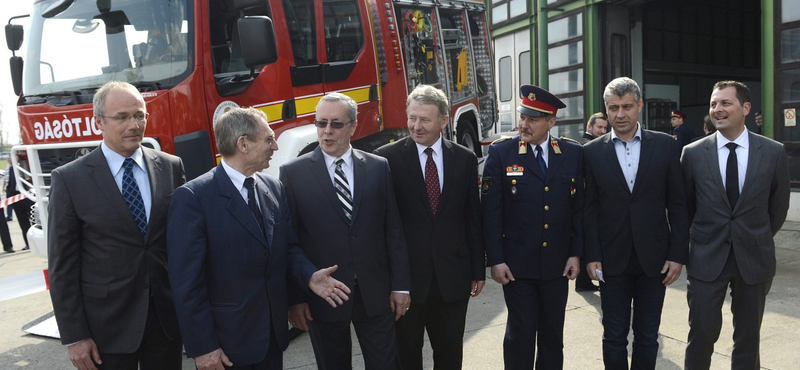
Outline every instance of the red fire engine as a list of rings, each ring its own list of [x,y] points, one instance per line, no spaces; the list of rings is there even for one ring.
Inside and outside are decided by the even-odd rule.
[[[406,134],[405,100],[409,91],[419,84],[430,84],[445,90],[451,102],[451,124],[444,134],[482,155],[479,143],[487,136],[497,117],[491,49],[483,1],[472,0],[111,0],[36,0],[29,18],[25,59],[16,55],[10,59],[15,92],[19,95],[18,113],[23,144],[12,149],[12,158],[23,193],[37,203],[39,223],[45,223],[50,170],[85,154],[98,145],[101,136],[92,116],[92,94],[105,82],[116,79],[129,82],[140,88],[150,113],[145,143],[181,157],[190,180],[214,166],[218,157],[213,138],[213,120],[232,106],[254,106],[264,111],[277,135],[280,148],[269,167],[275,173],[281,164],[316,147],[316,131],[312,124],[316,104],[323,95],[337,90],[358,101],[358,127],[353,145],[367,151]],[[9,49],[19,52],[25,30],[13,20],[5,27]],[[30,245],[38,255],[46,256],[46,238],[40,225],[29,230]]]

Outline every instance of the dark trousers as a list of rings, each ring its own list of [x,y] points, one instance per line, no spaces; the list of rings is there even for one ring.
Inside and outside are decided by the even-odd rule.
[[[352,348],[350,322],[354,326],[362,352],[366,370],[388,370],[395,369],[397,359],[396,338],[394,315],[389,308],[389,296],[385,297],[387,308],[385,313],[372,317],[367,316],[358,284],[352,289],[353,310],[350,321],[334,322],[324,322],[317,319],[309,322],[309,333],[319,370],[352,370]]]
[[[3,249],[7,251],[13,250],[13,244],[11,238],[9,229],[7,223],[7,222],[4,218],[0,224],[0,240],[2,241]]]
[[[159,321],[154,305],[151,299],[145,329],[141,345],[136,352],[129,354],[122,354],[100,353],[100,357],[103,363],[96,366],[101,370],[180,370],[182,366],[182,342],[180,338],[170,339],[164,332]]]
[[[734,344],[731,359],[731,370],[751,370],[760,368],[760,331],[767,295],[771,287],[772,279],[763,283],[752,285],[745,283],[740,272],[733,252],[731,252],[719,277],[713,281],[707,282],[688,277],[687,298],[690,310],[689,317],[690,328],[685,358],[685,370],[709,369],[714,346],[719,337],[722,325],[722,308],[728,286],[731,290],[731,307],[734,329],[733,336]]]
[[[435,276],[425,301],[412,300],[411,307],[397,323],[397,332],[398,354],[403,370],[423,370],[422,352],[424,340],[424,333],[427,329],[433,354],[434,370],[450,369],[457,370],[462,368],[463,350],[463,340],[469,297],[450,303],[443,301]]]
[[[225,367],[225,369],[232,370],[283,370],[283,362],[282,360],[283,352],[277,343],[277,339],[274,332],[274,328],[270,328],[270,340],[267,353],[263,360],[255,364],[239,366]]]
[[[575,280],[575,284],[576,288],[587,288],[595,287],[587,271],[587,262],[583,256],[580,260],[580,264],[579,275]]]
[[[14,204],[14,211],[16,215],[19,225],[21,229],[23,238],[26,246],[28,246],[27,233],[31,226],[29,217],[30,215],[31,207],[35,204],[30,200],[26,198],[19,201]]]
[[[633,253],[626,269],[621,275],[604,277],[605,282],[600,285],[603,331],[603,357],[606,370],[629,369],[628,363],[627,340],[631,325],[634,333],[633,351],[630,370],[655,370],[658,347],[658,334],[666,288],[662,282],[666,275],[647,276],[642,270],[635,253]],[[630,319],[633,312],[633,320]]]
[[[559,278],[545,281],[519,278],[503,286],[505,300],[508,311],[506,330],[503,346],[505,369],[533,369],[542,370],[563,369],[563,331],[568,290],[568,278]]]

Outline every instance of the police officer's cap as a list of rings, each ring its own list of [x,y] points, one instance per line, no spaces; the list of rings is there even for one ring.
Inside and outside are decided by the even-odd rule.
[[[678,117],[682,119],[684,119],[686,118],[685,114],[680,111],[676,110],[672,110],[671,113],[671,117]]]
[[[520,96],[522,97],[522,101],[517,109],[519,113],[534,117],[539,116],[556,115],[559,108],[565,108],[566,106],[560,99],[549,92],[548,91],[533,85],[522,85],[520,88]]]

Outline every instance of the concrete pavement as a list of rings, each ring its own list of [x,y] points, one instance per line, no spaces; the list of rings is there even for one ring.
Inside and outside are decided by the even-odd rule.
[[[776,238],[778,268],[768,299],[762,330],[761,360],[763,369],[778,370],[792,370],[800,367],[800,293],[800,223],[787,222]],[[64,347],[56,340],[29,335],[21,330],[22,326],[52,311],[52,306],[47,291],[0,302],[0,369],[72,369]],[[506,314],[501,286],[493,281],[488,281],[483,293],[470,302],[464,348],[464,369],[502,369],[502,341],[505,329]],[[565,328],[565,369],[602,369],[601,339],[602,331],[599,293],[577,293],[571,290],[568,301]],[[661,323],[659,356],[657,370],[681,370],[688,331],[685,271],[680,279],[668,288]],[[0,279],[38,271],[46,268],[46,261],[26,251],[12,254],[0,254]],[[284,369],[317,369],[307,333],[293,341],[284,355]],[[713,356],[712,370],[730,369],[732,325],[729,298],[723,309],[724,319],[723,329]],[[18,250],[23,246],[20,232],[15,219],[10,225],[15,246]],[[354,369],[364,369],[360,348],[354,338]],[[426,369],[432,369],[430,347],[426,344]],[[186,359],[183,369],[194,369],[192,360]]]

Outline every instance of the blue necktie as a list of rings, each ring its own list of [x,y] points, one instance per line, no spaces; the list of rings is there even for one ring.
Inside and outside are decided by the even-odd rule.
[[[123,163],[124,172],[122,182],[122,195],[141,232],[143,240],[146,239],[147,227],[147,223],[146,212],[139,187],[134,178],[132,169],[135,163],[132,158],[126,158]]]
[[[543,177],[547,178],[547,166],[543,158],[543,152],[541,146],[537,145],[535,150],[538,163],[543,175]]]

